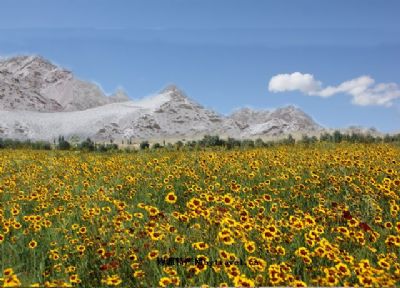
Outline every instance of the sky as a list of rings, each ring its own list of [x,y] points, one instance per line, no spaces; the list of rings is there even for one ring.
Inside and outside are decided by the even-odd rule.
[[[400,0],[338,0],[334,1],[306,0],[120,0],[0,0],[0,57],[31,54],[40,55],[72,71],[79,78],[98,83],[108,95],[122,87],[133,100],[156,93],[173,82],[191,98],[205,106],[226,115],[241,107],[250,107],[256,109],[270,109],[291,105],[299,107],[321,125],[332,129],[356,125],[375,128],[384,132],[400,132],[400,16]]]

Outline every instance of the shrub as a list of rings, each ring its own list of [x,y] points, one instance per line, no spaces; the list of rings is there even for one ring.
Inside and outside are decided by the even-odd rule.
[[[95,149],[95,145],[93,141],[89,138],[87,138],[87,139],[79,144],[78,148],[82,150],[89,151],[94,151]]]
[[[151,146],[150,145],[148,141],[142,141],[140,144],[140,149],[143,150],[147,149]]]
[[[60,136],[58,139],[58,144],[57,148],[60,150],[68,150],[72,147],[71,146],[69,142],[65,140],[64,136]]]

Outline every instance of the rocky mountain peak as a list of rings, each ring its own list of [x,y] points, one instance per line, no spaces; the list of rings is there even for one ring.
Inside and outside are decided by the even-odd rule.
[[[20,58],[21,60],[21,62],[23,62],[27,65],[28,65],[32,67],[36,66],[43,67],[54,68],[52,69],[59,68],[47,59],[46,59],[41,56],[37,55],[33,55],[31,56],[17,56],[14,58]]]
[[[159,93],[164,94],[169,94],[171,98],[171,100],[180,101],[184,101],[188,99],[188,98],[184,92],[174,84],[171,84],[166,87]]]
[[[17,56],[0,60],[0,68],[4,71],[6,71],[11,74],[14,74],[15,77],[24,77],[29,76],[31,72],[35,72],[35,75],[46,73],[56,70],[62,70],[46,59],[40,56],[23,56]]]
[[[181,92],[181,90],[177,87],[178,86],[174,84],[170,84],[168,85],[163,89],[159,92],[161,93],[176,92]]]
[[[109,103],[129,101],[129,97],[122,90],[117,92],[108,98],[96,84],[78,79],[71,72],[56,65],[44,58],[36,55],[30,56],[23,55],[0,60],[0,109],[9,110],[18,110],[47,112],[70,111],[84,110],[104,105]]]
[[[292,105],[290,105],[288,106],[282,107],[275,110],[271,112],[271,115],[275,117],[284,118],[288,120],[289,121],[292,119],[298,119],[302,118],[304,119],[311,120],[311,118],[309,118],[309,116],[300,109]]]
[[[113,102],[122,102],[129,101],[130,99],[128,95],[126,93],[122,88],[118,88],[115,92],[115,93],[110,96],[110,98],[112,101]]]

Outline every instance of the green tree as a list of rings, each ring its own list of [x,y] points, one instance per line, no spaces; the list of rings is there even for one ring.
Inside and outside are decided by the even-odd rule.
[[[147,141],[142,141],[140,144],[140,150],[144,150],[149,148],[150,146],[149,142]]]
[[[86,139],[86,140],[80,143],[79,147],[81,150],[90,151],[94,151],[95,149],[95,145],[93,141],[89,138]]]
[[[71,146],[69,142],[65,140],[64,136],[59,136],[58,141],[57,149],[58,148],[60,150],[68,150],[72,147]]]

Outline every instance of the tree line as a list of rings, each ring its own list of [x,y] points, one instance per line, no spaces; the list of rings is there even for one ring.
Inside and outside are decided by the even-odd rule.
[[[390,135],[388,134],[382,137],[368,134],[357,134],[359,133],[346,134],[337,130],[332,133],[322,133],[319,137],[303,135],[301,139],[296,139],[290,134],[283,139],[266,141],[259,138],[255,140],[251,139],[245,139],[241,140],[232,138],[223,139],[216,135],[205,135],[201,140],[179,141],[172,143],[154,143],[152,144],[148,141],[142,141],[137,148],[127,147],[121,148],[116,144],[112,142],[108,144],[102,143],[96,143],[89,138],[77,143],[72,144],[66,140],[64,136],[61,136],[51,144],[50,142],[46,141],[19,140],[13,139],[4,139],[0,138],[0,149],[23,149],[46,150],[65,150],[105,152],[112,151],[127,151],[166,149],[173,150],[193,150],[202,149],[210,147],[217,147],[228,150],[233,149],[264,147],[270,147],[278,145],[296,145],[294,144],[308,145],[319,142],[334,143],[348,142],[349,143],[400,143],[400,134]]]

